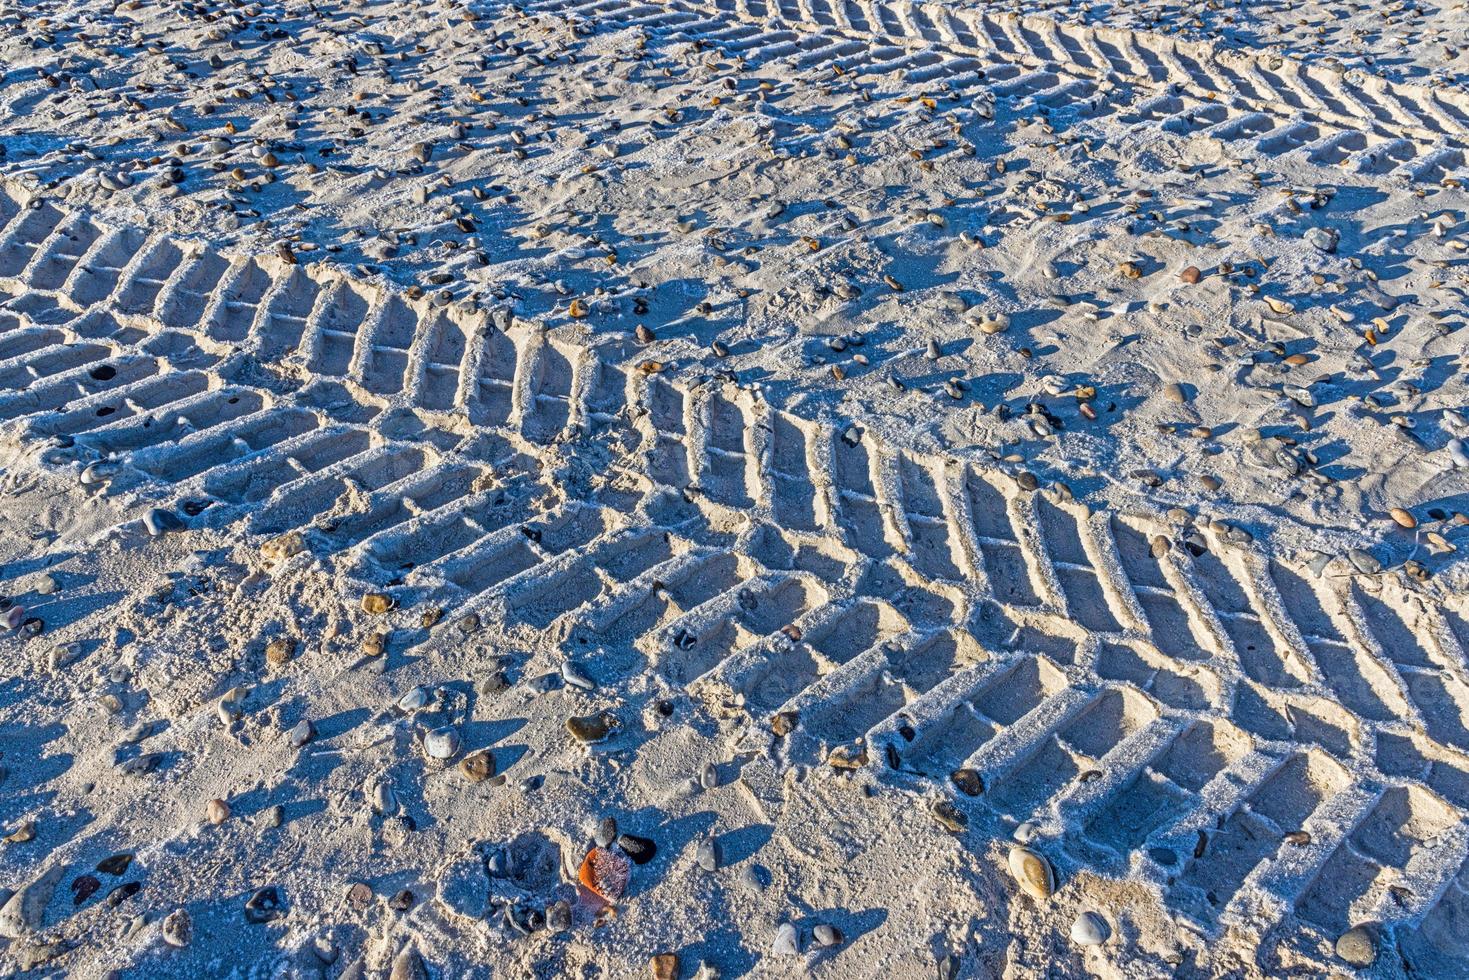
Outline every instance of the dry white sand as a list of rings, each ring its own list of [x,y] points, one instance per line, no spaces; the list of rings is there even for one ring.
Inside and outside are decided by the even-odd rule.
[[[713,2],[144,4],[76,1],[0,11],[0,558],[10,626],[0,690],[0,884],[16,893],[0,911],[5,968],[59,976],[641,976],[672,952],[677,976],[1176,976],[1469,976],[1469,641],[1465,349],[1469,246],[1463,5],[1260,7],[1088,7]],[[576,879],[604,818],[656,847],[609,912]],[[1018,836],[1056,880],[1039,899],[1012,876]],[[279,908],[246,909],[263,888]]]

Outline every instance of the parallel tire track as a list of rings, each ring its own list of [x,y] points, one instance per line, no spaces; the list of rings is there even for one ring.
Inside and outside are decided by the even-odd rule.
[[[547,630],[611,664],[637,663],[714,704],[743,706],[746,744],[786,763],[857,765],[922,790],[947,793],[977,827],[996,833],[1006,820],[1035,819],[1065,842],[1053,856],[1064,874],[1080,866],[1153,880],[1171,908],[1208,933],[1261,914],[1236,900],[1249,884],[1275,900],[1274,923],[1304,920],[1330,933],[1370,917],[1391,926],[1401,948],[1469,961],[1459,923],[1469,911],[1464,808],[1469,807],[1468,620],[1383,577],[1333,587],[1210,531],[1199,555],[1171,542],[1179,530],[1149,516],[1093,513],[1061,491],[1025,492],[1009,474],[875,444],[858,426],[834,428],[776,410],[751,391],[617,364],[532,325],[409,299],[320,268],[288,265],[273,257],[228,256],[88,220],[41,201],[0,198],[0,424],[8,438],[113,491],[210,505],[196,518],[258,542],[298,532],[309,551],[364,583],[496,624],[506,632]],[[986,786],[977,798],[958,793],[949,774],[974,769]],[[771,721],[783,715],[795,728],[777,737]],[[1311,835],[1303,847],[1284,842],[1297,829]],[[455,641],[433,633],[425,649]],[[504,496],[507,484],[539,491]]]
[[[527,5],[529,11],[602,24],[623,25],[693,41],[756,64],[782,58],[804,67],[832,64],[857,75],[901,71],[920,85],[955,84],[961,97],[981,99],[1006,96],[1030,111],[1087,117],[1116,116],[1130,125],[1216,138],[1248,158],[1295,154],[1352,171],[1394,175],[1417,181],[1463,180],[1469,131],[1469,98],[1455,91],[1327,70],[1275,57],[1216,50],[1207,44],[1136,31],[1060,24],[1045,18],[997,14],[958,4],[902,2],[898,0],[680,0],[626,5],[618,0],[541,0]]]

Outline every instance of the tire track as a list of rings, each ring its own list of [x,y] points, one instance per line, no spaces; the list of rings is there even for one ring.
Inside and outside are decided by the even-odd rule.
[[[495,624],[510,638],[546,631],[631,673],[649,670],[711,705],[741,705],[739,745],[785,764],[855,766],[926,793],[939,786],[986,834],[1029,818],[1062,842],[1052,856],[1064,876],[1083,866],[1154,882],[1168,907],[1210,934],[1260,915],[1249,895],[1271,895],[1279,942],[1296,919],[1330,931],[1374,915],[1403,943],[1469,966],[1469,947],[1447,927],[1468,909],[1464,808],[1469,806],[1469,684],[1464,675],[1463,612],[1435,607],[1390,576],[1327,583],[1203,527],[1184,548],[1176,527],[1151,516],[1092,512],[1059,488],[1026,491],[1012,474],[878,444],[857,425],[832,427],[780,411],[735,384],[654,371],[491,311],[436,306],[273,256],[228,256],[98,224],[45,203],[0,195],[0,371],[2,431],[44,464],[141,500],[163,501],[256,545],[286,534],[363,585]],[[452,634],[434,632],[419,652],[451,655]],[[984,792],[966,796],[961,769],[981,779]]]
[[[1298,64],[1275,56],[1217,50],[1207,44],[1131,30],[1064,25],[1042,17],[989,14],[963,5],[855,0],[814,0],[806,4],[759,0],[624,4],[608,0],[543,0],[526,6],[530,12],[643,29],[709,46],[752,63],[792,58],[799,67],[833,66],[847,76],[903,71],[914,82],[957,84],[964,98],[1010,97],[1018,108],[1084,118],[1116,115],[1128,124],[1220,139],[1249,157],[1300,153],[1312,160],[1359,172],[1390,173],[1417,181],[1462,180],[1469,126],[1469,100],[1457,92]]]

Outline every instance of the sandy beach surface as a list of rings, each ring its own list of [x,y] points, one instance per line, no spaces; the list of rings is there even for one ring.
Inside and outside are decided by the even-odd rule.
[[[1469,12],[1463,2],[1119,4],[744,0],[474,2],[42,0],[0,5],[0,975],[33,977],[308,978],[1469,977],[1469,153]]]

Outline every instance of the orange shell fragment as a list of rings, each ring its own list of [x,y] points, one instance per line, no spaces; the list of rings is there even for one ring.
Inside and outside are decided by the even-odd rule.
[[[630,862],[620,854],[605,848],[593,847],[586,856],[580,867],[578,876],[581,884],[597,897],[608,903],[613,902],[624,893],[630,877]]]

